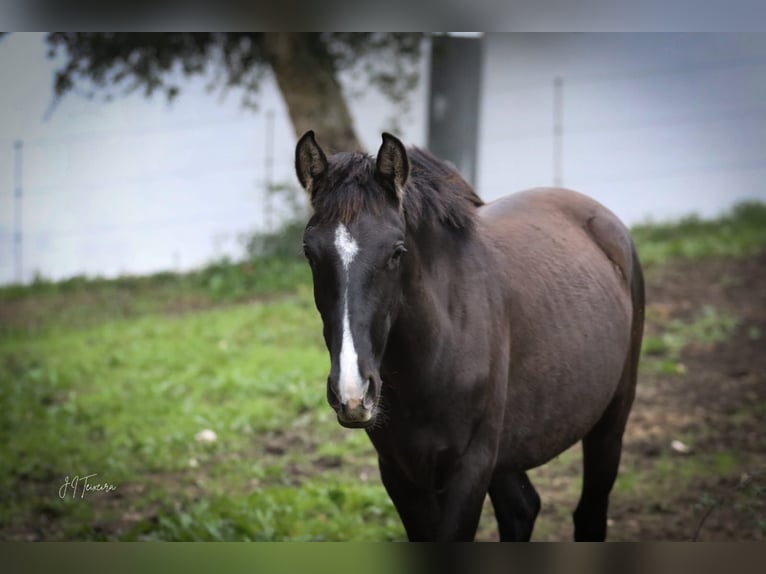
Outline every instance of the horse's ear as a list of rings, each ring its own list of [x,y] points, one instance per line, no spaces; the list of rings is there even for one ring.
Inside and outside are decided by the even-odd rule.
[[[382,137],[383,141],[377,155],[376,166],[376,172],[378,177],[390,186],[396,194],[398,201],[401,202],[403,197],[404,187],[409,176],[409,160],[404,146],[401,141],[391,134],[383,132]]]
[[[321,147],[317,144],[313,130],[309,130],[300,138],[296,146],[295,159],[295,163],[297,176],[301,184],[308,193],[312,193],[315,180],[324,173],[327,167],[327,159]]]

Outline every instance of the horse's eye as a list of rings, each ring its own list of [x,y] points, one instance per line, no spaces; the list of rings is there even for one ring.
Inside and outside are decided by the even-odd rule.
[[[394,247],[394,250],[391,256],[390,261],[390,265],[392,266],[398,263],[402,255],[407,252],[407,251],[402,242],[398,242]]]

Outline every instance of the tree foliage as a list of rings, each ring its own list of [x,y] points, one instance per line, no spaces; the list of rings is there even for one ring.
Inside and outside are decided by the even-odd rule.
[[[85,95],[92,97],[99,91],[111,99],[117,92],[127,93],[141,89],[147,97],[162,92],[170,101],[180,93],[184,77],[200,76],[209,79],[208,88],[240,89],[246,106],[256,106],[259,88],[265,75],[272,71],[285,99],[296,133],[302,133],[307,125],[324,127],[323,141],[336,148],[358,143],[346,106],[344,90],[339,87],[338,73],[352,71],[351,77],[362,78],[366,87],[378,90],[393,101],[402,104],[417,81],[422,35],[415,33],[48,33],[49,56],[65,53],[66,62],[56,73],[55,92],[58,97],[89,83]]]

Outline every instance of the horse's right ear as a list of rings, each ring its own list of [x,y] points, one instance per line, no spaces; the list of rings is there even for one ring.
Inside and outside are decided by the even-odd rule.
[[[296,146],[295,159],[295,163],[297,176],[301,184],[311,196],[315,180],[323,174],[327,167],[327,160],[323,151],[317,143],[315,137],[313,130],[309,130],[300,138]]]

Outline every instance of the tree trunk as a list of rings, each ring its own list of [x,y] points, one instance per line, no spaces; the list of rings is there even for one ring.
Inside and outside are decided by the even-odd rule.
[[[327,153],[342,151],[364,151],[356,135],[352,119],[336,76],[332,58],[318,34],[278,33],[264,33],[264,47],[282,95],[285,100],[297,138],[310,129],[315,131],[318,140]]]

